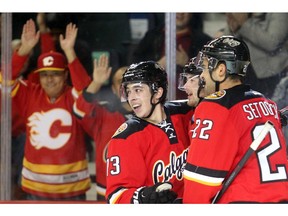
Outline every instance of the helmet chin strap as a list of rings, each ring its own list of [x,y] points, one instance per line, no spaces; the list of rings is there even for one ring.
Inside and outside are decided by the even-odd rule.
[[[154,94],[151,96],[150,103],[152,107],[150,113],[145,117],[143,118],[149,118],[153,113],[155,109],[156,105],[160,103],[160,101],[159,101],[155,104],[154,105],[152,101]]]
[[[213,79],[212,74],[213,73],[209,73],[210,75],[211,80],[214,81],[215,85],[215,92],[218,92],[220,89],[220,84],[224,82],[227,78],[228,77],[226,72],[225,77],[222,81],[217,81]]]
[[[204,97],[200,97],[201,88],[202,89],[203,89],[206,83],[203,79],[199,78],[199,83],[198,84],[199,86],[197,92],[197,96],[199,99],[198,105],[200,103],[203,98]]]
[[[200,101],[204,98],[200,97],[201,88],[202,89],[203,89],[206,83],[204,80],[200,79],[199,82],[199,87],[197,91],[197,96],[200,100]],[[220,87],[220,84],[225,81],[227,77],[226,76],[224,80],[220,82],[213,79],[210,73],[211,80],[215,83],[215,92],[219,91]]]
[[[218,81],[214,81],[215,83],[215,92],[218,92],[220,88],[220,83],[222,83]]]

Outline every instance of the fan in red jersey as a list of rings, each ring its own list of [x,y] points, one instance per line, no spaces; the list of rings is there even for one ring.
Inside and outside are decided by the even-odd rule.
[[[250,61],[249,49],[244,41],[232,36],[222,36],[211,41],[200,50],[195,63],[196,67],[203,70],[200,76],[201,91],[200,96],[206,96],[198,106],[195,112],[191,143],[184,172],[184,190],[183,203],[211,203],[214,197],[221,188],[223,183],[229,176],[250,146],[262,130],[266,121],[272,122],[273,126],[259,147],[248,160],[217,203],[276,203],[288,201],[287,161],[286,146],[279,115],[276,104],[262,94],[253,90],[247,85],[243,84]]]
[[[183,193],[183,170],[186,160],[189,142],[188,131],[189,122],[194,111],[185,101],[179,102],[166,102],[167,89],[168,87],[166,71],[157,63],[153,61],[148,61],[130,65],[123,75],[121,89],[122,101],[128,102],[132,109],[135,115],[120,126],[113,136],[108,145],[107,166],[107,185],[106,196],[108,203],[172,203],[178,197],[182,197]]]
[[[67,25],[65,37],[60,35],[61,47],[67,58],[62,53],[50,52],[40,55],[38,59],[38,68],[35,72],[40,74],[40,84],[36,84],[25,80],[15,80],[12,94],[13,105],[20,107],[19,111],[19,115],[25,117],[26,129],[26,139],[21,182],[22,188],[27,194],[27,199],[38,200],[86,200],[86,193],[90,188],[90,176],[88,170],[88,163],[86,157],[86,149],[84,136],[84,132],[76,117],[72,113],[73,104],[79,93],[90,82],[90,78],[77,57],[74,48],[78,29],[71,23]],[[39,40],[39,34],[36,30],[34,21],[31,19],[24,24],[21,39],[21,45],[18,51],[13,54],[13,65],[23,66],[28,57],[28,55]],[[73,87],[67,84],[67,80],[69,71],[70,73]],[[19,70],[12,70],[16,74],[12,74],[13,80],[17,78]]]
[[[109,78],[112,69],[109,65],[109,61],[107,55],[102,55],[98,60],[94,59],[93,79],[87,88],[84,89],[82,93],[75,102],[73,109],[75,115],[80,119],[84,129],[93,138],[96,148],[95,154],[96,162],[96,195],[98,201],[105,201],[106,185],[106,160],[108,143],[114,133],[121,124],[131,117],[132,111],[128,103],[121,103],[119,95],[119,89],[121,84],[122,76],[127,68],[126,66],[118,68],[112,76],[112,85],[104,88],[100,89]]]

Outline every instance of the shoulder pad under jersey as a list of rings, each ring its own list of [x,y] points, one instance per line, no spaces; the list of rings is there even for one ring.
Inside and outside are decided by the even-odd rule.
[[[225,90],[221,90],[210,95],[206,97],[205,97],[203,101],[207,101],[220,104],[221,105],[229,109],[230,108],[236,104],[242,101],[247,100],[252,98],[263,97],[261,93],[251,90],[249,86],[245,85],[238,85],[236,86]]]
[[[169,112],[171,115],[176,114],[185,114],[193,109],[192,107],[187,104],[187,101],[189,100],[176,100],[174,101],[166,102],[164,106],[165,108],[169,110]]]
[[[130,135],[138,132],[143,130],[148,124],[148,122],[142,120],[134,116],[128,120],[121,125],[116,131],[112,137],[113,138],[120,139],[125,139],[130,136]]]

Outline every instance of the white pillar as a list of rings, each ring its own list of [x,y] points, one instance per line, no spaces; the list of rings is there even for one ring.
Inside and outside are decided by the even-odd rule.
[[[11,79],[11,63],[12,49],[11,45],[12,35],[12,13],[1,13],[1,20],[2,24],[1,29],[1,65],[2,79],[1,102],[1,142],[0,149],[1,153],[0,162],[0,200],[11,200],[11,120],[11,99],[10,95],[11,91],[11,87],[9,87],[9,82]]]
[[[168,93],[167,97],[169,101],[171,100],[175,100],[176,98],[176,13],[166,13],[165,16],[165,45],[166,65],[166,69],[168,76]]]

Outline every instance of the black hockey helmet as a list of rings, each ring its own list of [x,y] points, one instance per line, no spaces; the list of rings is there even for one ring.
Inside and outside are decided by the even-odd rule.
[[[202,72],[202,69],[196,67],[194,61],[195,63],[196,57],[192,58],[191,58],[187,64],[183,67],[183,72],[179,74],[178,87],[178,89],[184,91],[184,86],[189,79],[199,77],[199,76]]]
[[[227,69],[228,75],[236,74],[234,75],[246,76],[247,68],[250,63],[250,56],[249,49],[247,45],[244,41],[237,38],[235,36],[225,35],[210,41],[205,45],[204,45],[202,49],[199,53],[197,57],[196,63],[197,67],[201,65],[202,56],[208,57],[209,65],[208,63],[209,71],[212,71],[218,64],[218,62],[225,62]]]
[[[168,89],[168,85],[167,74],[163,67],[156,62],[152,61],[144,61],[142,62],[130,65],[127,69],[123,75],[121,89],[122,87],[122,92],[125,91],[127,84],[132,83],[146,83],[150,88],[152,92],[152,93],[157,92],[158,88],[161,87],[163,88],[163,94],[159,102],[163,104],[166,100],[167,93]]]
[[[195,63],[196,57],[192,58],[191,58],[187,64],[183,67],[183,73],[188,74],[196,75],[200,75],[202,72],[202,70],[201,69],[196,67],[194,61]]]

